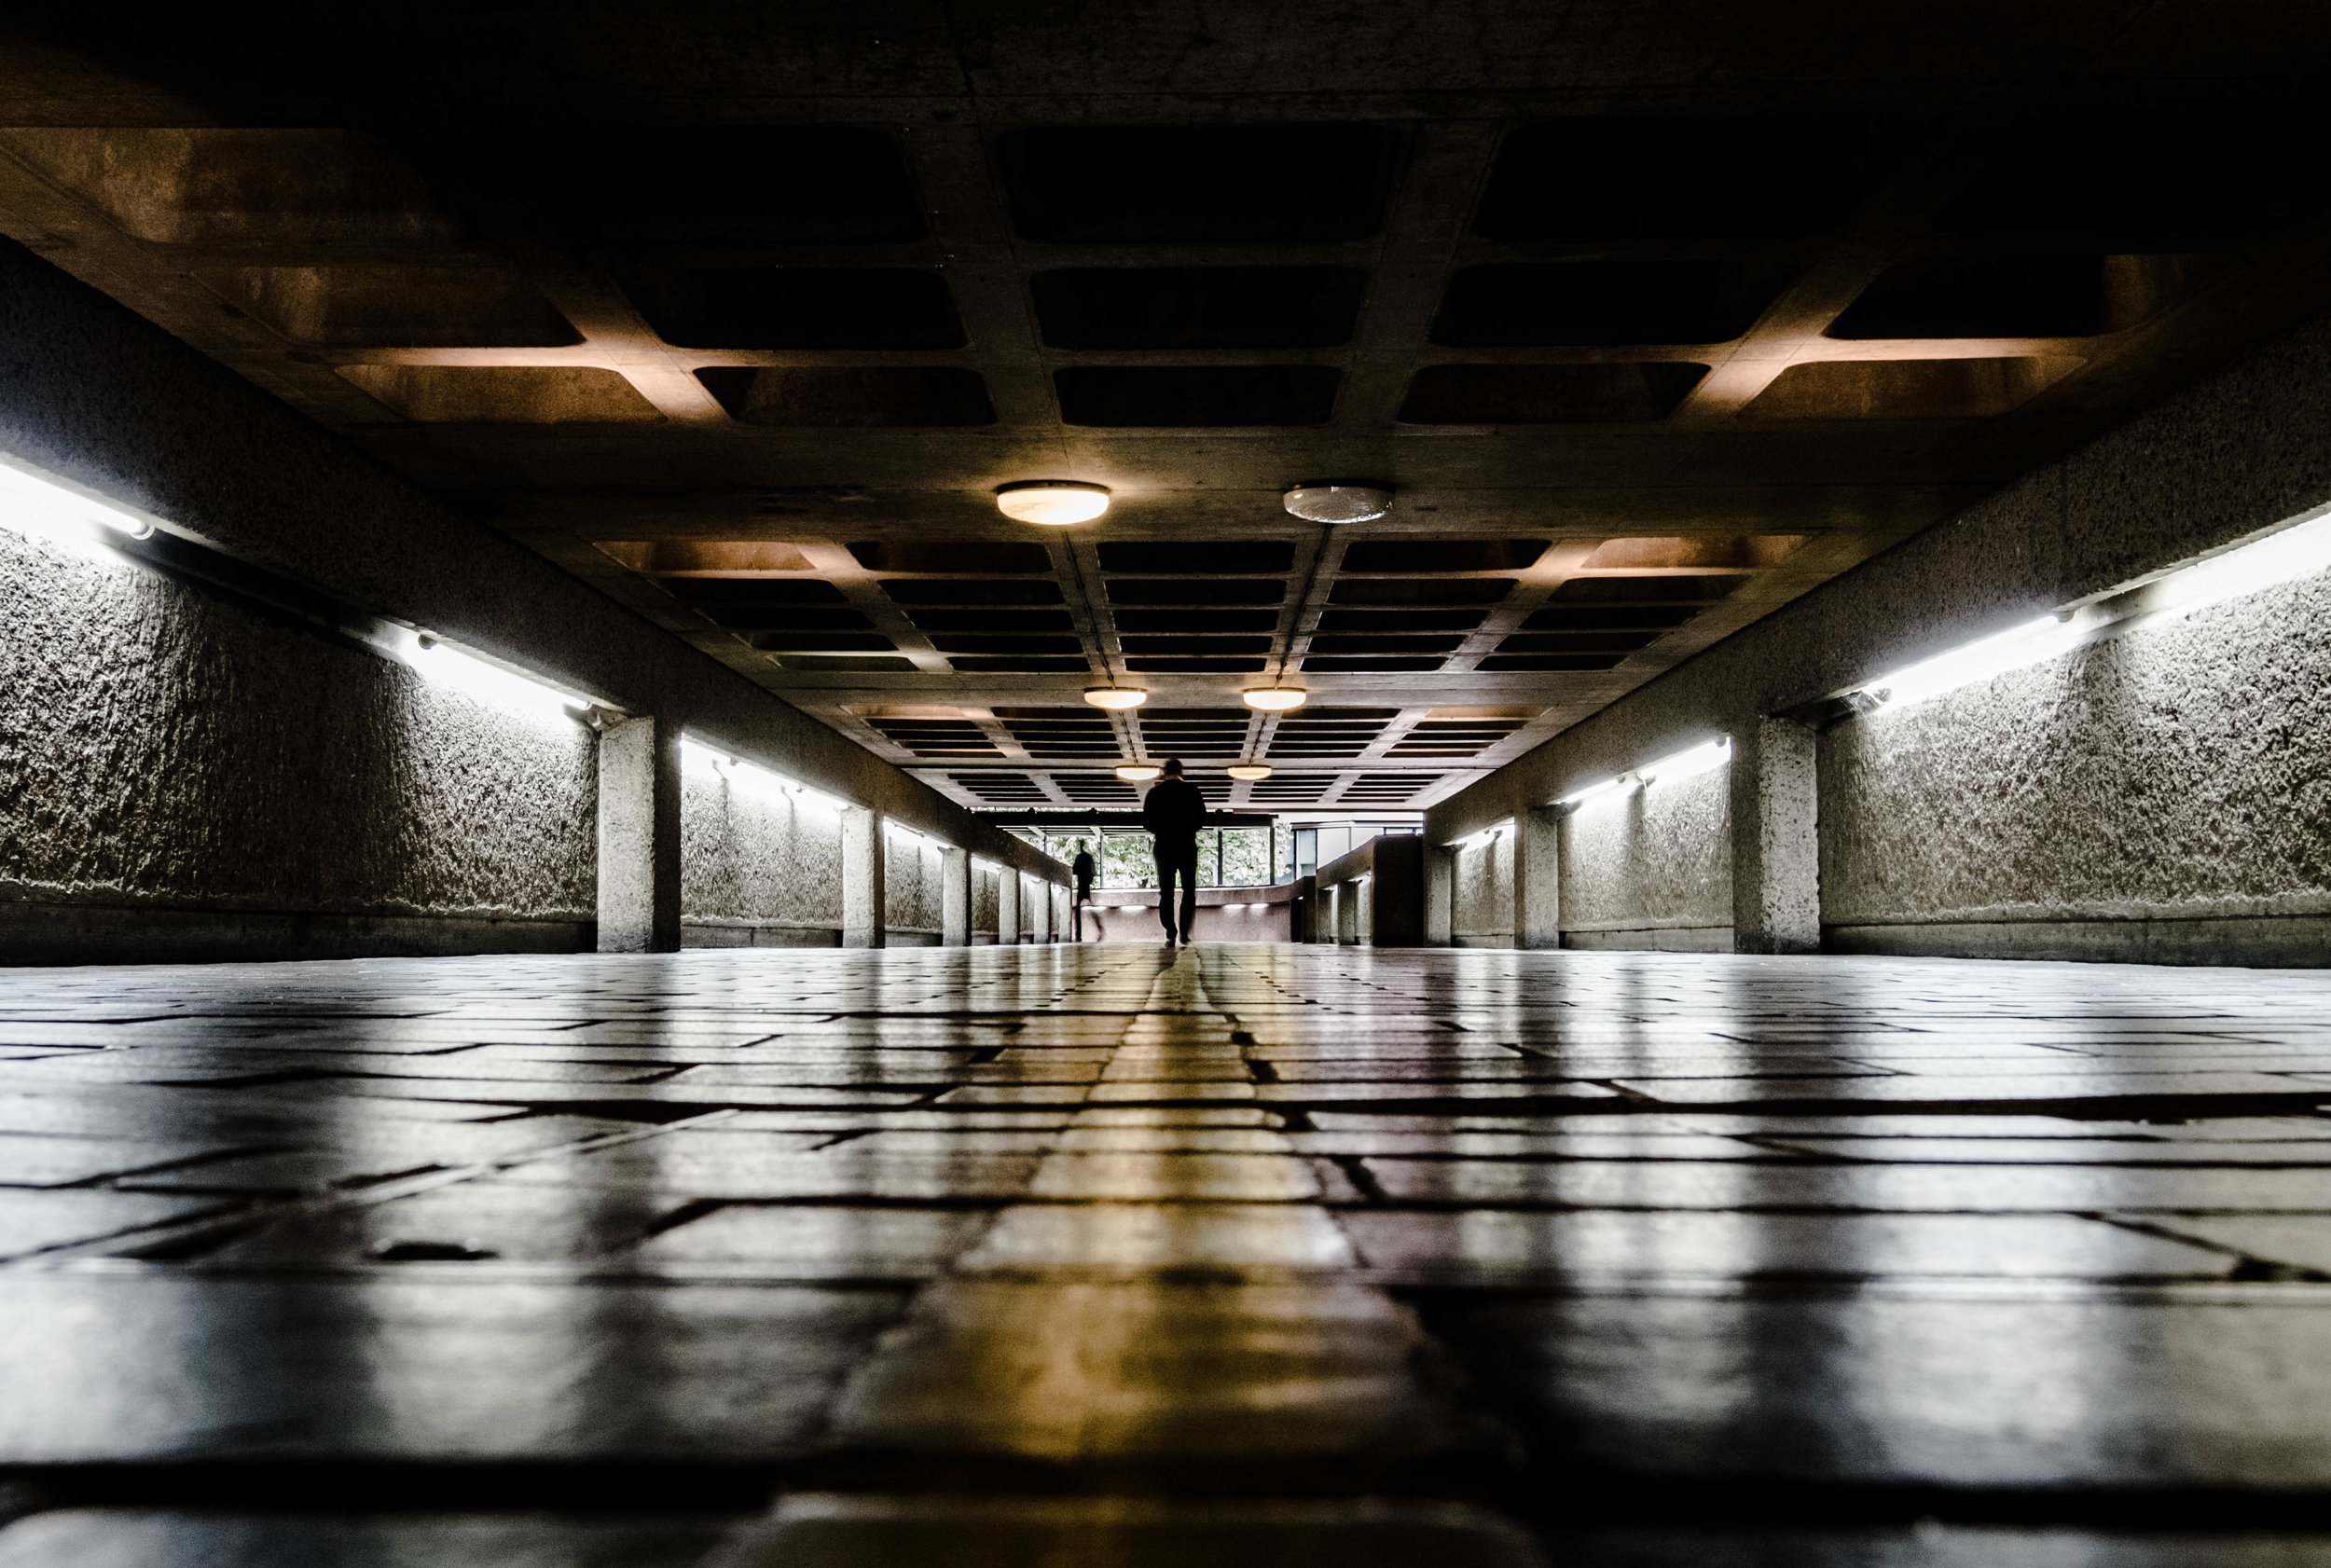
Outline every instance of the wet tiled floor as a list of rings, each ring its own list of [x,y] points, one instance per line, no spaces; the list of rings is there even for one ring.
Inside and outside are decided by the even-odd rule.
[[[0,990],[0,1567],[661,1568],[864,1563],[1584,1564],[1592,1568],[2045,1568],[2331,1563],[2331,974],[1822,958],[1121,946],[9,970]]]

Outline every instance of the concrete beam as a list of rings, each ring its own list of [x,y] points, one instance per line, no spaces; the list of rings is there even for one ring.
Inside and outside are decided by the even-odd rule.
[[[674,952],[681,947],[681,763],[678,736],[672,726],[649,716],[611,722],[600,735],[598,748],[598,951],[608,953]]]
[[[1810,953],[1821,948],[1821,926],[1815,734],[1809,726],[1769,716],[1740,724],[1733,735],[1730,777],[1734,949],[1753,953]]]
[[[842,946],[851,948],[881,948],[887,945],[887,877],[885,849],[885,823],[882,812],[865,807],[849,807],[843,814],[842,891],[843,915]]]
[[[1553,949],[1561,946],[1561,879],[1559,815],[1546,808],[1523,805],[1516,810],[1512,823],[1512,871],[1513,945],[1520,949]]]
[[[955,947],[971,945],[972,884],[972,864],[969,850],[950,846],[944,848],[942,873],[942,945]]]
[[[1021,909],[1022,882],[1018,873],[1007,866],[1000,876],[999,885],[997,942],[1000,944],[1016,944],[1020,942],[1023,926]]]

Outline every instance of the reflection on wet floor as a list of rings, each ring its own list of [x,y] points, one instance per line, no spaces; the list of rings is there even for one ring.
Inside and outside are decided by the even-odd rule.
[[[685,954],[12,972],[0,995],[0,1451],[20,1520],[0,1531],[0,1565],[557,1565],[1104,1562],[1826,1565],[2331,1564],[2331,975],[1980,963],[1246,947]]]

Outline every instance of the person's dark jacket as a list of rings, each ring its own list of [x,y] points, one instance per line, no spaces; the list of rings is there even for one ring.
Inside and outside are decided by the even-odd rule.
[[[1204,798],[1195,786],[1181,778],[1166,777],[1148,791],[1142,805],[1142,823],[1158,842],[1188,843],[1202,827],[1206,809]]]

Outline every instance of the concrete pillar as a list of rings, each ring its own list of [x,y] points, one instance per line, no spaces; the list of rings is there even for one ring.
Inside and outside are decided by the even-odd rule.
[[[1511,867],[1513,881],[1513,946],[1524,949],[1552,949],[1560,947],[1560,824],[1558,815],[1548,808],[1524,806],[1518,808],[1512,823]]]
[[[681,759],[676,728],[645,716],[609,724],[599,736],[597,950],[609,953],[677,951],[681,944]]]
[[[1454,944],[1454,851],[1441,846],[1426,845],[1423,848],[1422,878],[1422,940],[1425,946],[1446,947]]]
[[[843,812],[842,898],[844,947],[880,948],[887,945],[887,877],[885,857],[885,822],[881,811],[851,805]]]
[[[1038,882],[1031,893],[1032,940],[1039,944],[1048,944],[1054,940],[1053,931],[1054,901],[1052,885],[1045,882]]]
[[[968,946],[971,942],[972,879],[971,857],[968,850],[946,846],[943,850],[942,879],[942,945],[953,947]]]
[[[1071,914],[1071,889],[1058,885],[1051,885],[1050,895],[1053,911],[1053,932],[1055,942],[1071,941],[1073,934]]]
[[[1733,734],[1730,777],[1734,951],[1755,953],[1808,953],[1819,951],[1821,938],[1816,771],[1817,736],[1809,726],[1769,716],[1742,726]]]
[[[1373,876],[1365,876],[1353,883],[1354,942],[1358,945],[1375,946],[1374,917],[1374,902],[1375,882]]]
[[[999,886],[997,942],[1003,944],[1017,944],[1021,940],[1021,873],[1006,864],[1000,869]]]

